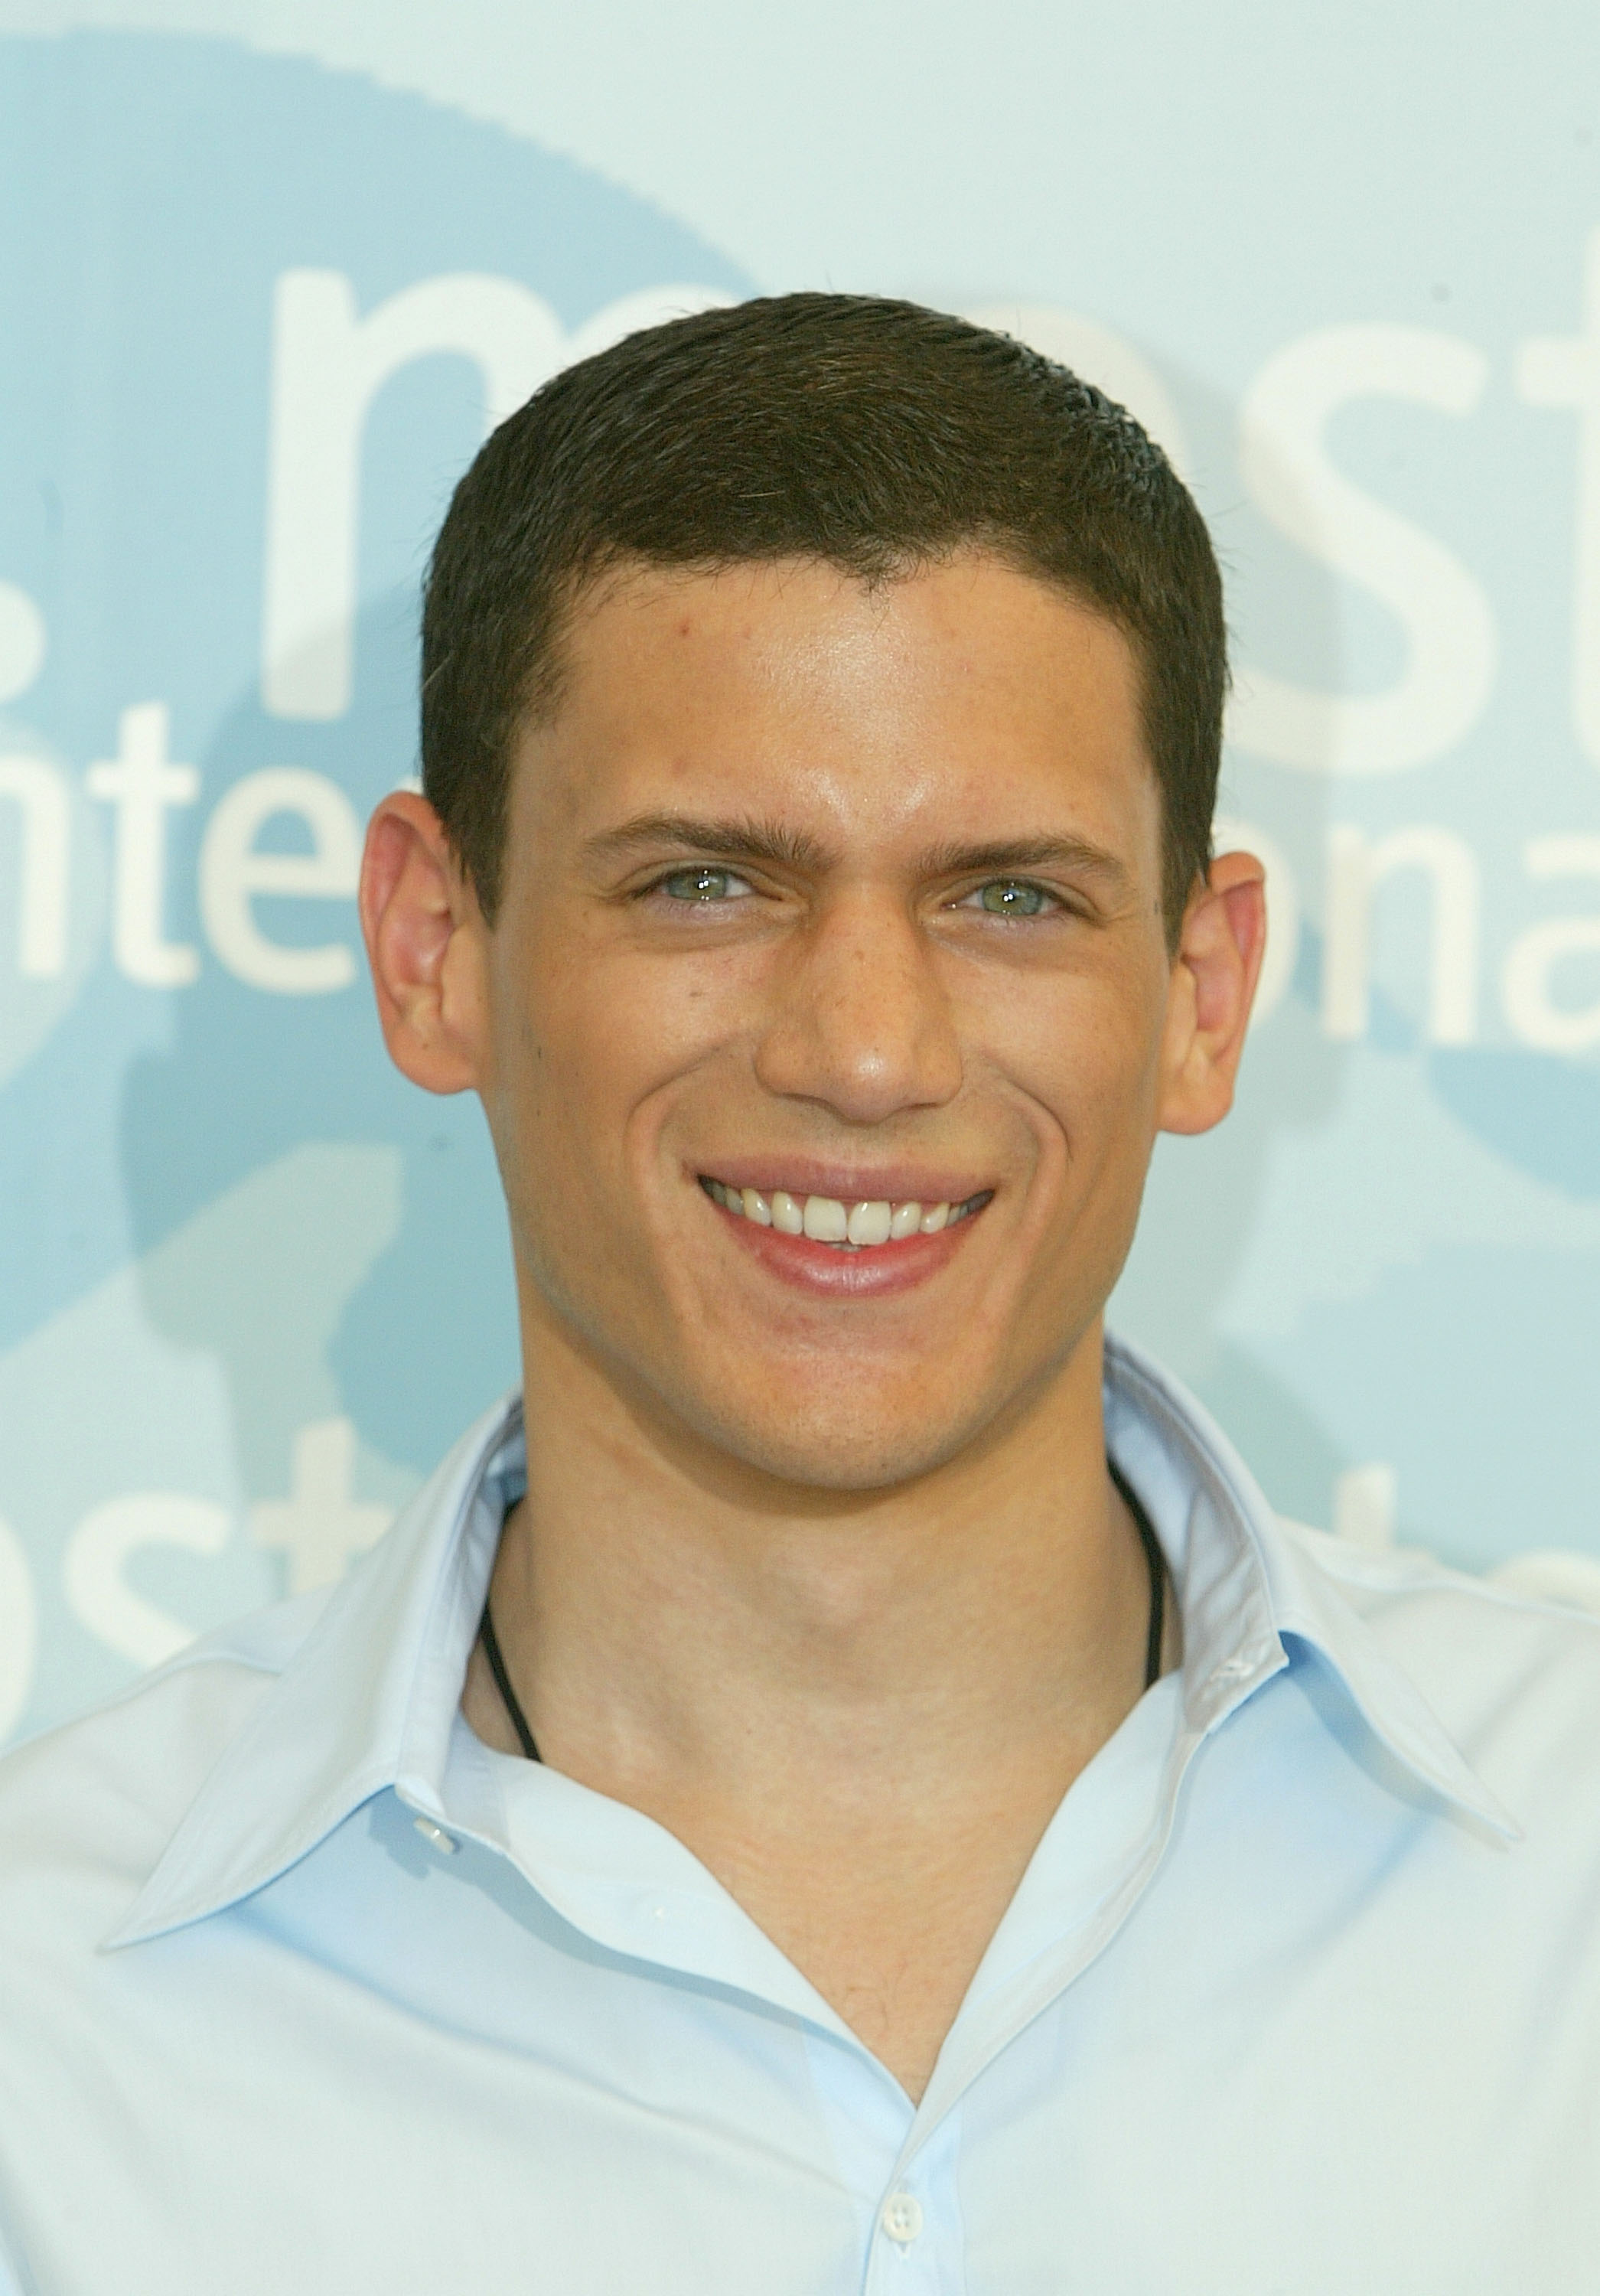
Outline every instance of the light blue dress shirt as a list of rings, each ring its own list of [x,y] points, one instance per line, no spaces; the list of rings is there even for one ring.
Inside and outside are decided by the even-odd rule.
[[[1413,1558],[1374,1556],[1281,1522],[1194,1402],[1128,1348],[1109,1349],[1107,1440],[1160,1532],[1182,1609],[1186,1659],[1141,1702],[1064,1798],[972,1985],[919,2107],[678,1841],[638,1812],[478,1742],[457,1706],[504,1512],[523,1473],[520,1413],[502,1406],[469,1435],[384,1541],[341,1586],[207,1638],[106,1708],[0,1764],[0,2287],[10,2296],[1592,2296],[1600,2287],[1600,1629]]]

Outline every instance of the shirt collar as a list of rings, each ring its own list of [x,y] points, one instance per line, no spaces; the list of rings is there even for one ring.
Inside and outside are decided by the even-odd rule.
[[[311,1630],[207,1777],[125,1922],[104,1941],[108,1948],[142,1941],[221,1910],[277,1878],[373,1795],[393,1787],[421,1814],[442,1819],[441,1791],[452,1728],[506,1508],[522,1472],[521,1398],[506,1398],[470,1429],[384,1537],[334,1591]],[[194,1645],[172,1664],[203,1662],[221,1636]]]
[[[519,1493],[525,1473],[521,1398],[510,1396],[472,1427],[380,1544],[349,1575],[206,1779],[109,1949],[144,1941],[223,1910],[277,1878],[372,1796],[392,1788],[419,1814],[446,1823],[443,1792],[455,1718],[506,1506]],[[1108,1337],[1105,1361],[1106,1442],[1150,1514],[1167,1557],[1183,1618],[1185,1737],[1191,1747],[1290,1662],[1285,1637],[1317,1651],[1370,1728],[1412,1774],[1446,1800],[1512,1837],[1518,1830],[1465,1761],[1412,1681],[1387,1653],[1330,1577],[1276,1517],[1248,1470],[1196,1400],[1136,1348]],[[226,1638],[211,1637],[172,1663],[201,1663]]]
[[[1190,1742],[1218,1726],[1243,1701],[1291,1663],[1289,1643],[1302,1644],[1324,1660],[1367,1726],[1413,1775],[1448,1803],[1514,1840],[1521,1829],[1465,1759],[1409,1675],[1390,1655],[1299,1533],[1276,1514],[1232,1445],[1194,1396],[1138,1349],[1109,1335],[1106,1341],[1105,1412],[1108,1446],[1145,1503],[1162,1539],[1178,1595],[1184,1630],[1184,1712]]]

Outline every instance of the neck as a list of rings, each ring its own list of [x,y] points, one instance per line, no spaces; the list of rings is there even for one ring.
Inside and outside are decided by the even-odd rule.
[[[1106,1472],[1100,1404],[1101,1334],[1097,1325],[1025,1411],[955,1462],[897,1489],[850,1494],[792,1489],[738,1471],[658,1425],[567,1348],[525,1345],[529,1486],[503,1538],[490,1598],[511,1680],[546,1761],[584,1784],[645,1812],[685,1844],[915,2098],[1043,1832],[1071,1782],[1136,1702],[1143,1687],[1150,1582],[1136,1531]],[[519,1742],[480,1647],[463,1695],[467,1719],[488,1743],[513,1754]]]
[[[494,1610],[513,1674],[546,1759],[627,1800],[667,1788],[723,1800],[759,1800],[791,1768],[843,1781],[882,1765],[900,1780],[988,1770],[997,1754],[1038,1732],[1057,1743],[1101,1739],[1121,1716],[1148,1594],[1144,1565],[1105,1472],[1100,1398],[1102,1340],[1096,1324],[1047,1385],[1002,1432],[909,1485],[861,1493],[799,1489],[739,1469],[652,1423],[559,1335],[535,1330],[527,1350],[529,1494],[509,1525],[494,1579]]]

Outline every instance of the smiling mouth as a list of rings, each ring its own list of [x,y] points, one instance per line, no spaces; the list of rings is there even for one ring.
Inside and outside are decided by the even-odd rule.
[[[699,1185],[718,1205],[734,1216],[792,1236],[802,1236],[845,1252],[872,1250],[919,1235],[931,1235],[980,1213],[993,1198],[994,1189],[982,1189],[960,1202],[874,1200],[850,1201],[822,1195],[801,1195],[780,1189],[767,1193],[750,1187],[737,1188],[708,1175],[699,1175]]]

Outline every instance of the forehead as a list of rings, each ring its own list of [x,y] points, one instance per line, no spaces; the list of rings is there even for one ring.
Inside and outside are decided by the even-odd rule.
[[[562,633],[560,686],[553,710],[524,733],[518,757],[519,806],[594,826],[598,816],[662,801],[820,810],[858,830],[865,812],[881,827],[941,810],[981,815],[1048,804],[1097,814],[1103,835],[1120,816],[1124,835],[1143,840],[1156,795],[1143,736],[1137,660],[1126,637],[1105,616],[1035,577],[976,551],[872,585],[831,565],[802,559],[707,570],[627,569],[579,599]]]

